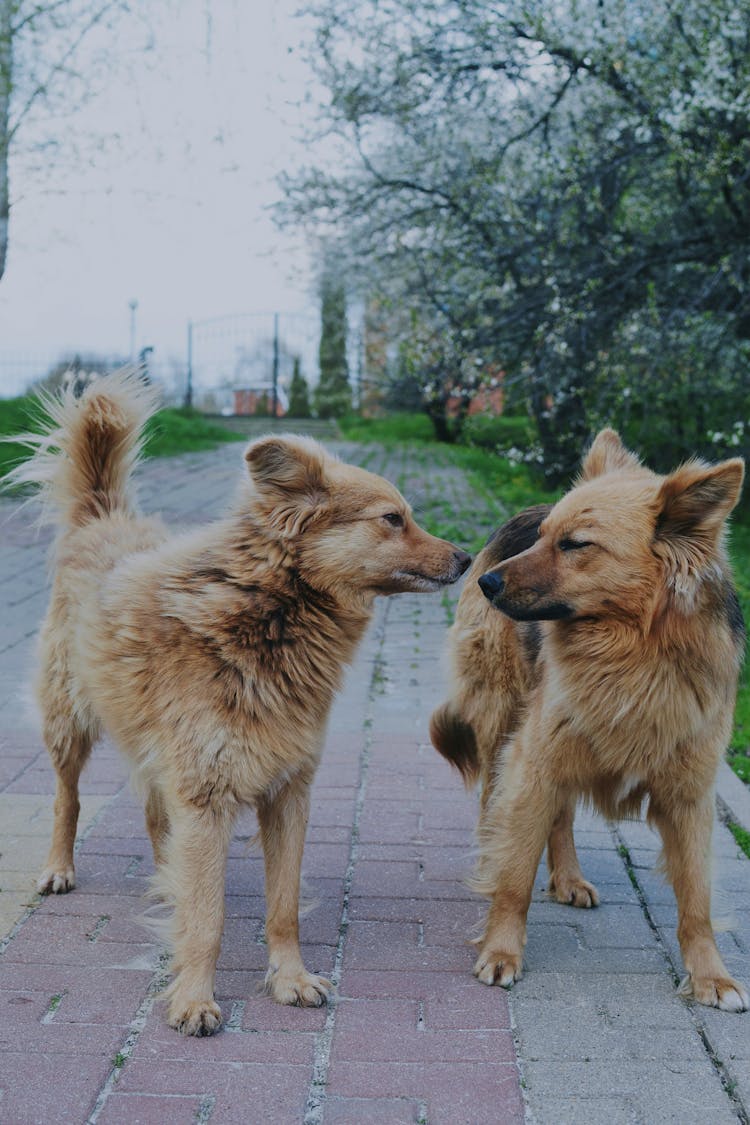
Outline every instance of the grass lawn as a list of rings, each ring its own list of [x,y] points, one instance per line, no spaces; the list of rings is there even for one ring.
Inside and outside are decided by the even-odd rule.
[[[145,451],[147,457],[164,456],[210,449],[222,442],[245,440],[242,435],[233,433],[219,423],[208,420],[199,412],[180,408],[167,408],[160,411],[149,421]],[[10,399],[0,400],[0,435],[9,436],[38,429],[40,414],[39,406],[32,395]],[[4,476],[10,469],[28,454],[22,445],[12,442],[2,442],[0,446],[0,477]]]
[[[167,456],[179,453],[200,451],[213,448],[219,443],[237,441],[248,441],[242,433],[233,432],[219,422],[208,419],[198,411],[181,408],[167,408],[158,412],[149,422],[147,429],[147,438],[144,452],[147,457]]]

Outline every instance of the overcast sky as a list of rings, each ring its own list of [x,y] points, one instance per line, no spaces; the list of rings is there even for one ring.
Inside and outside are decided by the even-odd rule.
[[[130,353],[130,300],[138,300],[136,318],[137,348],[152,344],[157,359],[184,358],[187,320],[268,311],[316,313],[309,258],[302,237],[279,233],[268,210],[280,193],[274,179],[281,170],[304,159],[304,136],[310,129],[309,95],[312,81],[299,49],[308,28],[293,16],[299,0],[180,0],[180,4],[151,4],[148,21],[156,46],[151,52],[140,51],[147,34],[143,21],[125,22],[118,37],[110,82],[72,119],[59,125],[81,136],[100,137],[102,152],[72,168],[69,161],[32,175],[22,153],[11,167],[13,200],[8,265],[0,289],[0,394],[18,393],[23,376],[7,364],[9,353],[34,356],[69,349]]]

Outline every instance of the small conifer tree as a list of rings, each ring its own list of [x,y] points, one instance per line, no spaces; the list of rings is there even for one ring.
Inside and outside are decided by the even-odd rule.
[[[340,417],[352,409],[352,397],[346,357],[346,336],[347,322],[345,289],[342,284],[327,272],[323,278],[321,288],[321,336],[319,352],[320,380],[314,392],[314,404],[317,415],[322,418]]]
[[[299,356],[295,356],[294,360],[292,377],[289,389],[289,397],[288,416],[295,418],[309,418],[311,414],[308,383],[302,374]]]

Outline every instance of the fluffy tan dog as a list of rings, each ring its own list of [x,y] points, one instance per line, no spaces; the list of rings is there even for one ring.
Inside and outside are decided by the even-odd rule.
[[[299,878],[311,783],[321,751],[328,712],[343,671],[370,620],[376,594],[434,590],[459,578],[471,560],[464,552],[418,528],[402,495],[383,478],[336,460],[314,441],[289,436],[259,439],[245,451],[246,473],[230,515],[197,532],[169,538],[159,520],[138,516],[128,482],[153,398],[134,373],[123,372],[95,382],[77,401],[70,392],[45,404],[53,417],[46,437],[28,439],[37,448],[33,458],[14,472],[14,480],[43,483],[50,513],[60,524],[51,604],[42,632],[38,688],[47,745],[58,776],[53,841],[38,889],[61,894],[74,886],[73,848],[77,823],[79,775],[96,739],[106,729],[127,755],[146,798],[146,819],[158,867],[155,888],[174,908],[171,930],[175,976],[169,991],[169,1023],[187,1034],[209,1034],[219,1027],[222,1016],[212,994],[223,926],[225,867],[233,823],[240,805],[257,809],[266,868],[268,989],[279,1002],[318,1005],[326,999],[329,982],[304,970],[298,940]]]
[[[433,744],[470,780],[481,778],[483,789],[477,888],[492,901],[474,972],[481,981],[509,986],[521,975],[527,913],[539,857],[547,841],[550,886],[560,901],[586,907],[598,904],[597,890],[582,877],[572,840],[575,801],[584,796],[611,819],[636,814],[648,798],[648,819],[662,835],[665,864],[677,897],[679,942],[688,976],[684,988],[702,1003],[737,1012],[749,1007],[746,989],[729,977],[717,949],[710,922],[709,862],[716,772],[731,731],[744,628],[724,546],[726,518],[739,499],[745,466],[739,458],[711,466],[695,460],[663,478],[643,466],[610,429],[598,435],[583,464],[579,483],[552,508],[540,507],[520,514],[499,530],[474,562],[450,635],[455,677],[454,695],[431,718]]]

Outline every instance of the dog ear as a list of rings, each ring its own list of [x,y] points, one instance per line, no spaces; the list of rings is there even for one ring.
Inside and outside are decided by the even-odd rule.
[[[639,467],[640,463],[638,457],[627,449],[622,442],[618,434],[612,428],[606,428],[598,433],[583,460],[579,479],[583,481],[590,480],[611,471]]]
[[[324,453],[317,443],[307,439],[290,436],[275,436],[260,439],[251,444],[245,452],[245,459],[254,482],[263,492],[277,492],[288,496],[301,493],[310,494],[322,489],[324,473]]]
[[[694,548],[713,546],[726,518],[739,500],[744,474],[744,461],[739,457],[712,466],[696,461],[685,464],[665,479],[657,496],[657,518],[655,539]]]
[[[327,493],[325,475],[326,453],[318,443],[308,438],[285,435],[259,439],[247,448],[245,457],[256,493],[256,503],[267,525],[283,537],[296,537],[327,510]]]

